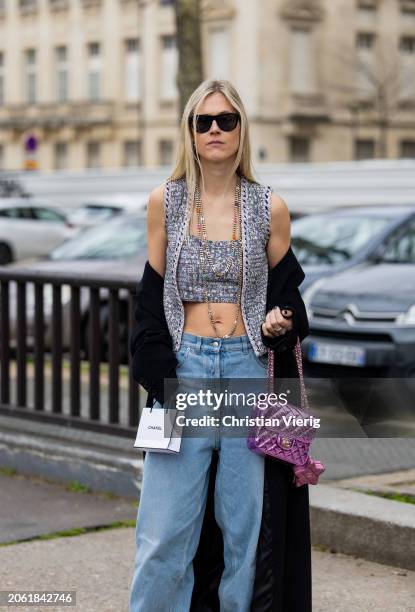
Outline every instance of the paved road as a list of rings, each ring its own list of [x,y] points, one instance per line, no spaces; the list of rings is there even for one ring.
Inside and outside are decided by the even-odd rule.
[[[67,490],[66,486],[52,483],[40,478],[28,477],[19,474],[12,476],[0,475],[0,489],[1,493],[0,514],[0,543],[31,538],[43,534],[59,532],[80,527],[96,527],[121,521],[135,519],[137,511],[137,500],[118,498],[112,498],[104,494],[74,492]]]
[[[74,590],[78,593],[76,610],[84,612],[127,612],[130,583],[134,566],[135,546],[134,527],[108,530],[52,540],[36,540],[0,547],[0,590]],[[63,485],[49,483],[37,478],[28,478],[21,475],[9,476],[0,475],[1,502],[0,507],[0,541],[5,542],[78,527],[107,525],[117,521],[136,518],[137,506],[134,500],[114,498],[98,494],[69,492]],[[359,610],[387,610],[391,612],[408,612],[415,609],[415,573],[338,554],[313,550],[313,612],[355,612]],[[346,441],[322,440],[327,455],[341,460],[343,450],[354,451]],[[372,446],[382,440],[355,440],[350,443],[372,445],[367,447],[360,447],[360,457],[365,450],[368,463],[376,460],[376,450]],[[45,612],[46,608],[31,608],[23,612]],[[402,462],[401,454],[395,453],[394,463]],[[380,457],[384,456],[384,450],[379,449]],[[52,608],[63,611],[69,608]],[[0,610],[10,609],[0,606]]]
[[[415,439],[386,438],[372,439],[327,439],[316,440],[313,446],[311,455],[323,461],[327,467],[320,482],[369,474],[378,474],[414,468],[415,464]]]
[[[134,565],[135,545],[133,527],[102,532],[90,533],[74,537],[24,543],[0,548],[0,573],[1,589],[52,590],[76,590],[77,604],[76,608],[60,607],[51,609],[62,612],[74,609],[84,612],[128,612],[129,587]],[[356,612],[360,610],[369,611],[407,612],[414,610],[415,592],[415,573],[360,560],[340,554],[334,554],[313,550],[313,612]],[[27,608],[26,612],[45,612],[46,608]],[[0,606],[0,610],[10,610]]]
[[[364,422],[364,427],[358,417],[364,414],[367,404],[346,404],[337,395],[330,384],[319,380],[309,387],[310,409],[315,411],[317,416],[321,418],[321,428],[312,447],[312,456],[320,459],[327,465],[322,480],[345,478],[367,474],[377,474],[396,471],[415,467],[415,399],[413,404],[414,419],[401,418],[398,409],[388,418]]]

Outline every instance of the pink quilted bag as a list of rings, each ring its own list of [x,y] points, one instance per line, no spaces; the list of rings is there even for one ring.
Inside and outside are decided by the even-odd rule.
[[[296,345],[294,349],[300,382],[301,394],[301,408],[291,404],[279,404],[274,401],[264,406],[255,405],[253,411],[253,417],[262,417],[264,422],[273,418],[275,425],[260,424],[252,426],[247,439],[247,445],[250,450],[264,456],[268,456],[293,466],[294,474],[293,481],[297,487],[307,484],[317,484],[320,474],[326,470],[324,464],[311,458],[309,454],[310,446],[316,435],[316,429],[312,424],[313,419],[310,413],[304,381],[302,363],[301,345],[298,336]],[[274,351],[268,348],[268,393],[274,393]],[[303,424],[298,424],[298,419],[307,419],[310,424]],[[292,417],[291,422],[288,417]]]

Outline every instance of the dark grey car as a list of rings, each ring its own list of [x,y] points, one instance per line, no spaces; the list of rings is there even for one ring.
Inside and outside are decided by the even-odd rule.
[[[400,226],[368,261],[319,282],[305,291],[303,295],[309,316],[310,334],[303,342],[303,351],[307,375],[313,376],[339,378],[339,389],[344,390],[350,379],[372,377],[386,378],[390,377],[415,379],[415,216],[404,225]]]
[[[300,287],[302,293],[318,279],[327,277],[366,261],[375,254],[396,231],[415,217],[415,205],[392,206],[388,205],[378,206],[362,206],[344,207],[308,215],[293,221],[291,229],[291,241],[293,250],[304,270],[306,276]]]

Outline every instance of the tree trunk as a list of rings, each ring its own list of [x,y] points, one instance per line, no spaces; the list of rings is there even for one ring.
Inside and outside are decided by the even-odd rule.
[[[190,95],[199,85],[203,80],[203,68],[201,42],[201,8],[200,6],[201,0],[176,0],[175,7],[176,28],[178,55],[179,59],[178,64],[178,70],[177,83],[179,91],[179,120],[181,117],[185,106]]]

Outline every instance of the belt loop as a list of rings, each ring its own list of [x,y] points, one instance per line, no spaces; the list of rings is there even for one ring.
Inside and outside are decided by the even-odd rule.
[[[202,341],[202,337],[198,335],[197,340],[195,347],[195,352],[196,350],[199,354],[201,351]]]
[[[247,354],[249,351],[249,338],[246,336],[241,336],[242,350],[244,354]]]

